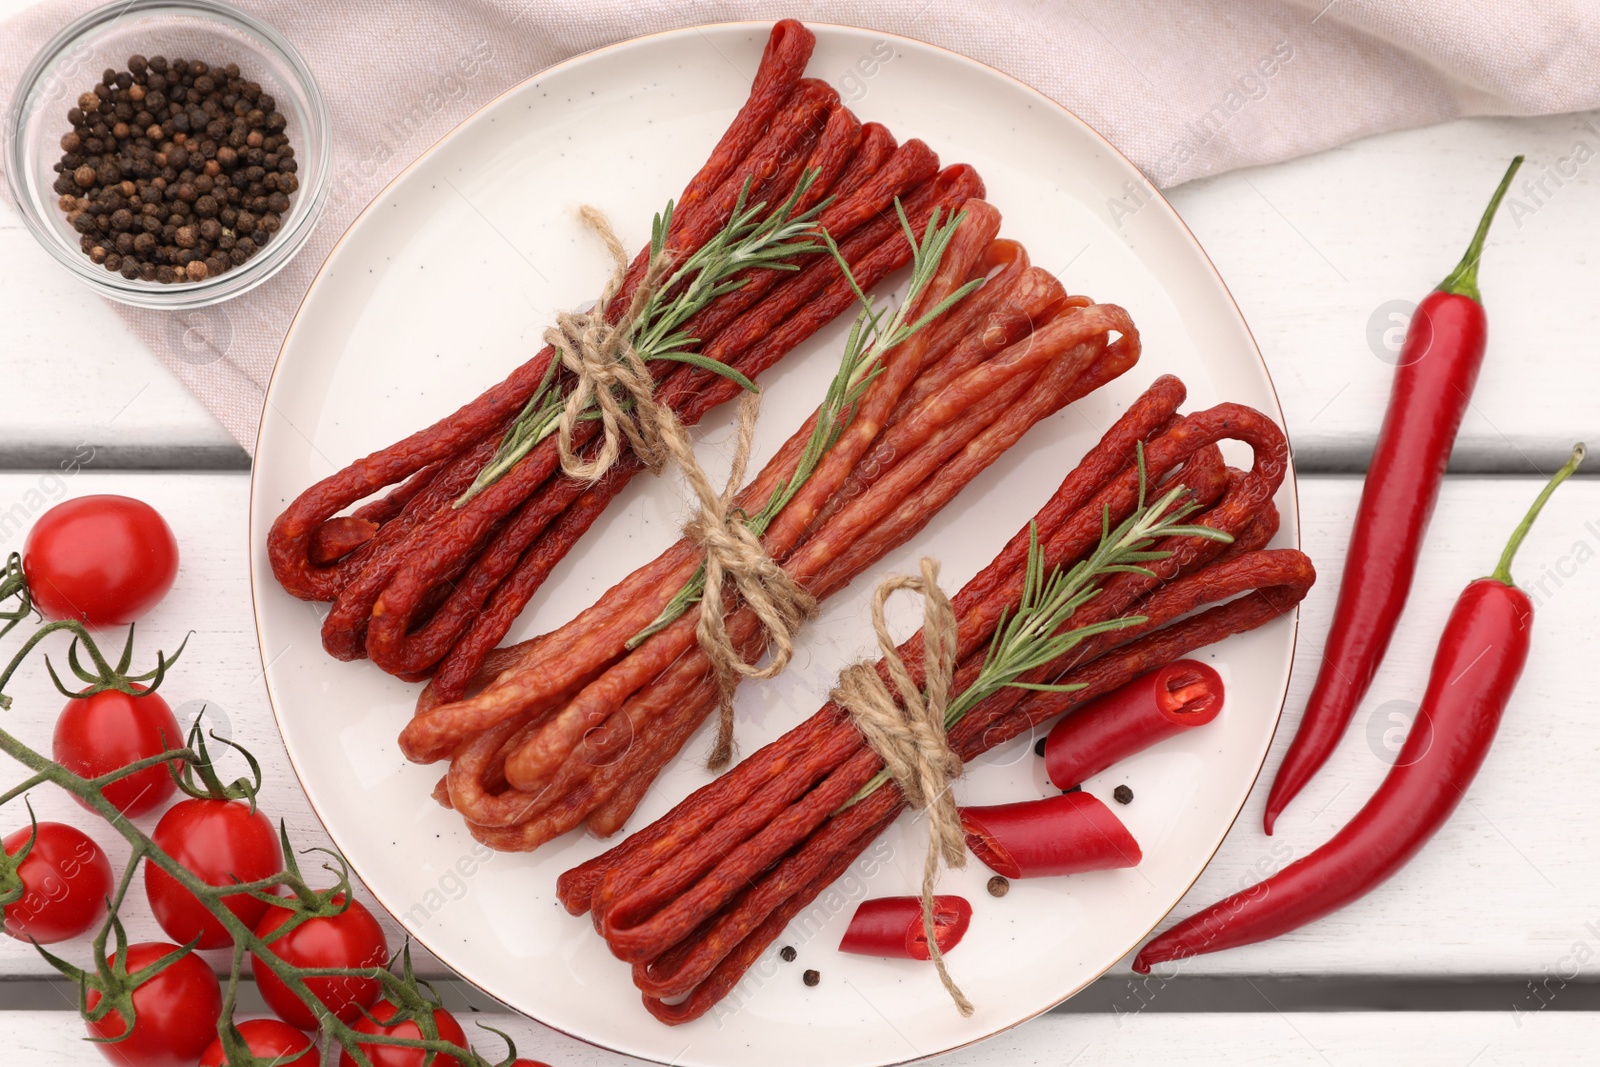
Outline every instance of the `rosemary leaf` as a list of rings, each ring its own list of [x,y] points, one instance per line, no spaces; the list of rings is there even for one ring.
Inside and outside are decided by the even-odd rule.
[[[962,212],[942,223],[937,209],[932,213],[920,244],[897,198],[896,207],[906,239],[913,250],[911,273],[906,295],[892,313],[878,307],[872,296],[862,290],[830,234],[821,229],[821,238],[863,306],[852,326],[837,371],[826,392],[813,429],[792,476],[775,487],[763,507],[744,521],[759,538],[788,503],[796,496],[852,421],[856,404],[882,369],[883,356],[929,324],[947,309],[983,284],[978,278],[962,286],[913,323],[905,321],[935,277],[955,232],[967,216]],[[680,617],[703,597],[705,576],[703,565],[649,625],[630,638],[625,647],[633,649]]]
[[[1146,616],[1127,615],[1073,628],[1069,623],[1077,610],[1100,594],[1104,578],[1120,573],[1152,573],[1136,563],[1168,558],[1171,554],[1151,547],[1169,536],[1197,536],[1225,542],[1233,540],[1226,532],[1183,522],[1200,507],[1182,484],[1173,486],[1153,503],[1144,503],[1147,487],[1142,450],[1138,453],[1140,504],[1130,516],[1112,528],[1108,511],[1102,515],[1102,539],[1090,555],[1067,569],[1057,567],[1047,576],[1036,529],[1031,525],[1023,588],[1017,608],[1003,615],[972,685],[951,699],[946,710],[945,727],[951,729],[984,700],[1006,687],[1049,692],[1074,691],[1082,686],[1023,681],[1024,675],[1054,662],[1091,637],[1146,623]],[[842,807],[848,808],[888,781],[887,773],[879,773]]]
[[[816,218],[832,199],[827,197],[803,212],[798,206],[818,177],[815,169],[804,171],[787,200],[769,213],[764,202],[746,204],[751,182],[747,179],[726,225],[702,246],[674,267],[648,297],[629,330],[628,341],[642,361],[676,360],[725,377],[754,392],[755,384],[735,369],[691,353],[699,341],[683,328],[690,319],[713,301],[747,283],[740,275],[751,269],[798,269],[786,260],[827,250]],[[453,504],[459,509],[500,478],[558,428],[566,397],[554,381],[558,360],[552,359],[546,375],[471,486]],[[661,264],[674,210],[671,200],[651,223],[650,266]],[[590,412],[598,406],[591,400]]]

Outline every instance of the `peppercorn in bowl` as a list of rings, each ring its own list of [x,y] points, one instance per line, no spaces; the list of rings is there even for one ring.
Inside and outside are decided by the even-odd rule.
[[[95,10],[63,30],[39,55],[17,89],[4,147],[6,184],[29,229],[56,260],[101,294],[128,304],[156,308],[190,308],[213,304],[253,288],[280,270],[306,242],[326,199],[330,161],[329,122],[323,99],[304,60],[281,35],[242,12],[214,0],[131,0]]]

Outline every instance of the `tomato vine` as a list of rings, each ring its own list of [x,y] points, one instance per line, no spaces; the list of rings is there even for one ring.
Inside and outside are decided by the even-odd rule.
[[[340,1048],[357,1067],[374,1067],[368,1049],[381,1045],[421,1051],[430,1063],[452,1058],[465,1067],[511,1067],[517,1060],[514,1043],[503,1032],[479,1025],[507,1042],[506,1057],[492,1062],[469,1048],[442,1038],[435,1018],[438,996],[415,976],[408,945],[383,965],[364,967],[313,967],[290,964],[272,946],[305,921],[339,915],[353,905],[349,867],[340,854],[324,847],[308,849],[301,855],[322,854],[333,885],[314,890],[301,871],[285,825],[279,823],[284,869],[253,881],[212,886],[185,868],[102,796],[103,787],[151,767],[165,764],[187,794],[200,795],[196,775],[211,795],[250,793],[252,805],[260,770],[255,758],[236,744],[211,734],[213,739],[240,753],[251,774],[223,787],[198,719],[184,744],[94,777],[83,777],[37,751],[10,732],[0,727],[0,750],[31,772],[23,781],[0,794],[0,808],[47,784],[72,795],[128,843],[131,853],[109,899],[107,915],[92,941],[93,964],[82,968],[33,943],[45,960],[79,986],[79,1012],[88,1024],[97,1024],[114,1012],[126,1022],[122,1037],[132,1033],[138,1019],[132,993],[194,950],[193,942],[149,966],[128,970],[128,938],[119,911],[141,863],[158,868],[194,896],[232,938],[230,965],[217,1030],[229,1067],[268,1067],[273,1061],[253,1055],[232,1020],[246,959],[268,970],[312,1011],[325,1044]],[[72,619],[39,625],[0,673],[0,710],[13,703],[3,690],[26,659],[51,632],[68,631],[74,637],[67,656],[72,671],[88,688],[69,691],[53,667],[47,668],[58,689],[75,698],[111,688],[137,698],[155,692],[178,657],[158,653],[154,669],[132,674],[133,628],[115,665],[102,654],[86,627]],[[328,1010],[306,982],[320,977],[375,981],[394,1012],[385,1012],[384,1029],[413,1022],[418,1038],[357,1029]],[[33,613],[26,583],[14,555],[0,576],[0,638]],[[226,907],[225,898],[244,893],[294,912],[263,937]],[[0,867],[10,870],[19,860],[0,854]],[[80,646],[93,668],[83,666]]]

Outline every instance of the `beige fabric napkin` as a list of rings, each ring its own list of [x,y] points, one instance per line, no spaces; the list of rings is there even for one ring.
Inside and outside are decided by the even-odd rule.
[[[1339,144],[1362,135],[1474,114],[1534,114],[1588,109],[1599,105],[1600,22],[1591,0],[1409,0],[929,0],[745,2],[726,0],[421,0],[308,4],[287,0],[239,0],[239,4],[284,33],[308,58],[332,109],[336,192],[310,243],[282,274],[218,312],[175,314],[119,308],[132,326],[248,450],[253,447],[264,390],[288,323],[325,255],[362,207],[409,161],[493,96],[562,58],[636,35],[699,23],[788,16],[871,27],[932,42],[998,67],[1045,92],[1095,126],[1163,188],[1236,167],[1288,158]],[[51,35],[94,4],[80,0],[49,0],[0,26],[0,115],[26,64]]]

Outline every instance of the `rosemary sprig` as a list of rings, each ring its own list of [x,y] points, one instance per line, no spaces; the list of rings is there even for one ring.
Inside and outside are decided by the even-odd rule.
[[[1077,627],[1068,625],[1077,611],[1101,594],[1105,578],[1118,573],[1154,574],[1144,564],[1168,558],[1172,553],[1152,548],[1159,540],[1174,536],[1192,536],[1230,543],[1233,537],[1222,531],[1183,522],[1199,508],[1186,487],[1177,484],[1148,504],[1142,446],[1136,455],[1140,474],[1139,504],[1132,514],[1112,529],[1108,510],[1103,516],[1102,536],[1094,551],[1069,569],[1055,568],[1047,577],[1035,527],[1031,526],[1023,590],[1016,610],[1003,616],[973,684],[951,699],[944,714],[947,732],[988,697],[1006,687],[1066,693],[1083,687],[1078,684],[1055,684],[1021,681],[1024,676],[1063,657],[1092,636],[1145,623],[1145,616],[1127,615]],[[850,807],[889,780],[882,771],[843,806]]]
[[[912,250],[912,266],[906,296],[892,312],[877,305],[872,296],[861,289],[833,238],[823,229],[820,236],[863,305],[847,339],[838,370],[828,386],[813,430],[791,476],[778,484],[760,510],[744,519],[745,525],[759,537],[764,534],[777,515],[793,500],[852,421],[858,400],[882,369],[883,356],[919,331],[983,284],[982,278],[971,280],[944,298],[913,322],[910,313],[933,280],[954,235],[966,216],[964,210],[941,224],[939,209],[933,210],[920,244],[897,197],[895,206],[904,234]],[[650,624],[628,640],[626,647],[633,649],[680,617],[704,596],[705,570],[703,563]]]
[[[751,182],[747,179],[726,226],[680,264],[651,293],[629,329],[628,341],[642,361],[671,360],[731,379],[745,389],[755,391],[755,384],[734,368],[693,351],[699,340],[684,328],[689,320],[713,301],[747,284],[741,273],[754,268],[799,270],[791,258],[824,250],[816,217],[831,200],[825,199],[801,213],[796,210],[819,174],[811,169],[802,174],[786,202],[768,214],[765,201],[746,205]],[[566,398],[554,384],[557,361],[552,359],[543,379],[494,454],[454,506],[459,509],[512,468],[539,443],[557,430]],[[653,220],[649,262],[654,269],[661,262],[675,207],[671,200]],[[598,407],[592,402],[585,415],[594,416]]]

